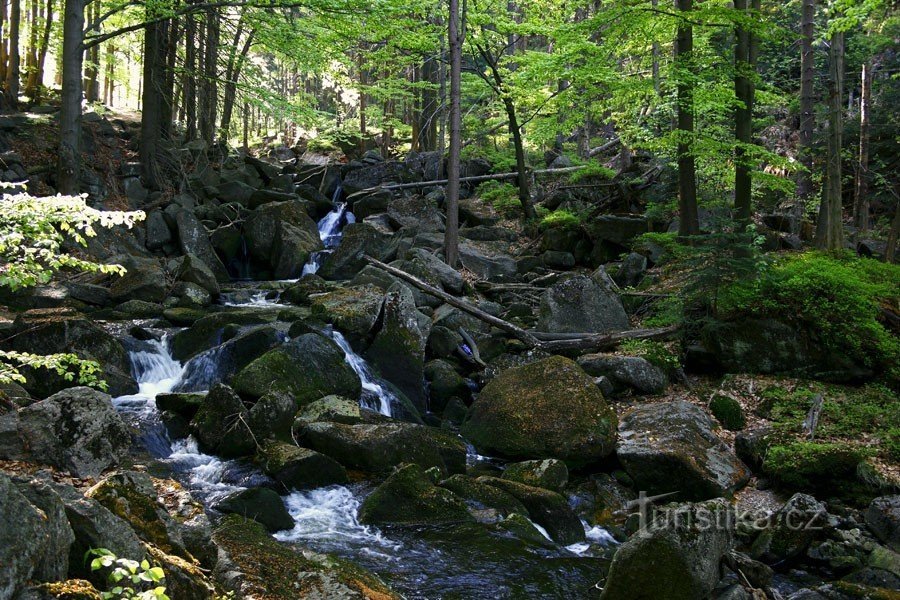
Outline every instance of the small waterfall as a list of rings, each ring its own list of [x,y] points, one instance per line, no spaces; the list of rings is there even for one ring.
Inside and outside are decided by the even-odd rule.
[[[328,254],[332,253],[339,244],[342,236],[342,228],[345,223],[355,223],[355,216],[347,210],[347,202],[341,202],[343,190],[339,183],[331,200],[335,207],[318,222],[318,230],[320,239],[326,249],[312,253],[309,260],[303,268],[301,276],[317,273]]]
[[[248,291],[227,292],[220,295],[220,303],[225,306],[232,307],[243,307],[264,308],[271,307],[280,308],[283,306],[279,303],[281,292],[276,290],[259,290],[252,293]]]
[[[331,333],[333,339],[344,352],[346,361],[360,378],[363,391],[360,404],[365,407],[387,416],[393,416],[393,404],[396,400],[396,396],[384,385],[380,383],[378,379],[372,372],[369,366],[362,357],[355,353],[343,335],[335,329]]]

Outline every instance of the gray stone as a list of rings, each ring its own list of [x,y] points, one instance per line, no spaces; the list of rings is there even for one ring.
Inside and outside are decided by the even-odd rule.
[[[192,212],[185,210],[181,210],[176,213],[175,218],[181,252],[185,254],[195,254],[210,268],[219,282],[231,281],[227,271],[217,256],[210,240],[208,231]]]
[[[294,522],[278,493],[268,488],[262,488],[256,487],[243,490],[232,494],[217,503],[215,507],[219,512],[237,514],[255,520],[267,528],[270,532],[274,532],[293,528]]]
[[[623,356],[608,354],[591,354],[580,356],[576,362],[589,374],[596,377],[603,376],[608,378],[617,389],[630,388],[645,394],[658,394],[664,391],[668,382],[666,374],[658,367],[641,357]]]
[[[558,282],[545,291],[541,299],[538,327],[540,331],[556,333],[604,333],[624,330],[629,328],[629,321],[618,295],[610,289],[599,284],[592,279],[583,275],[576,275]]]
[[[176,280],[197,284],[214,297],[218,296],[220,292],[220,287],[216,276],[207,264],[198,256],[191,254],[186,254],[181,261],[176,273]]]
[[[877,537],[895,551],[900,552],[900,495],[876,497],[869,506],[865,514],[867,525]]]
[[[18,591],[25,587],[26,582],[33,577],[50,542],[50,531],[45,521],[46,515],[33,505],[27,499],[4,473],[0,473],[0,521],[3,525],[0,529],[0,599],[7,600],[15,597]]]
[[[211,388],[203,403],[191,421],[191,428],[202,446],[223,456],[233,457],[251,454],[256,444],[247,423],[249,415],[240,399],[231,388],[222,384],[218,384]]]
[[[174,239],[172,232],[161,210],[154,210],[149,213],[145,222],[146,234],[146,245],[149,250],[157,251],[172,243]]]
[[[33,506],[42,512],[47,536],[46,545],[38,560],[32,578],[37,581],[56,581],[65,579],[69,570],[69,553],[75,537],[67,518],[64,505],[59,496],[47,482],[37,477],[18,477],[12,480],[14,484]],[[6,519],[0,517],[0,522],[9,523]]]

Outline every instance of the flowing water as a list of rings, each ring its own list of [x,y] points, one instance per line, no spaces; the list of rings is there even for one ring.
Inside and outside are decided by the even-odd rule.
[[[343,335],[338,330],[332,330],[332,337],[345,354],[345,360],[360,378],[363,390],[360,404],[365,407],[387,416],[393,416],[394,406],[400,402],[394,393],[390,391],[385,383],[376,376],[362,357],[355,353]]]
[[[341,201],[343,190],[339,184],[335,191],[332,201],[334,208],[319,221],[317,226],[320,239],[326,249],[312,253],[309,260],[303,268],[301,276],[317,273],[326,258],[340,243],[342,236],[342,229],[345,224],[355,222],[355,218],[352,212],[349,212],[347,203]]]

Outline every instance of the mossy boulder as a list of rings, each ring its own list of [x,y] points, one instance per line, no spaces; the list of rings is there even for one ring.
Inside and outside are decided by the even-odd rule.
[[[269,532],[274,532],[293,528],[294,522],[287,510],[279,494],[272,489],[261,487],[256,487],[239,491],[231,494],[215,504],[215,509],[223,513],[235,514],[252,519],[262,524]]]
[[[438,467],[448,474],[465,472],[466,460],[466,446],[460,438],[448,432],[422,425],[398,422],[382,423],[367,423],[351,425],[329,422],[315,422],[295,431],[299,444],[332,457],[346,467],[372,473],[383,472],[403,463],[414,463],[424,468]]]
[[[361,523],[376,524],[401,523],[406,524],[426,524],[463,522],[473,520],[464,501],[449,490],[435,485],[419,465],[408,464],[402,466],[378,487],[363,501],[359,511],[359,518]]]
[[[168,411],[184,417],[188,419],[192,418],[203,404],[207,394],[203,392],[175,392],[158,394],[155,399],[156,406],[161,411]]]
[[[600,353],[584,355],[578,358],[578,364],[589,374],[595,377],[606,377],[613,385],[616,391],[632,390],[640,394],[659,394],[664,391],[668,383],[668,378],[663,370],[643,357],[633,356],[622,356]]]
[[[530,544],[549,547],[554,546],[554,543],[540,532],[534,524],[526,515],[519,513],[512,513],[498,523],[499,527],[520,540]]]
[[[148,475],[133,471],[126,471],[107,477],[88,490],[85,495],[97,501],[115,515],[127,522],[144,541],[152,544],[167,554],[177,554],[183,557],[191,557],[185,547],[179,526],[159,501],[152,481]]]
[[[743,429],[746,424],[746,418],[742,407],[738,401],[730,396],[722,394],[717,394],[710,400],[709,407],[710,411],[722,425],[724,427],[729,430],[736,431]]]
[[[329,292],[310,296],[311,313],[313,317],[332,324],[343,333],[355,339],[361,339],[367,336],[374,326],[382,306],[384,294],[379,288],[371,285],[345,287]]]
[[[568,482],[568,469],[563,461],[553,459],[527,461],[510,464],[504,470],[502,478],[532,486],[561,492]]]
[[[329,395],[305,405],[296,416],[295,427],[319,421],[328,421],[349,424],[360,423],[361,417],[359,402],[337,395]]]
[[[573,275],[563,279],[546,290],[541,299],[538,327],[540,331],[559,333],[601,333],[626,330],[630,327],[628,318],[618,294],[609,286],[584,275]]]
[[[431,411],[441,413],[451,398],[467,399],[472,395],[464,377],[459,374],[451,363],[447,360],[437,359],[427,363],[424,368],[424,375],[429,384],[429,407]]]
[[[725,520],[730,509],[725,500],[717,499],[702,503],[668,507],[665,514],[671,518],[662,519],[641,530],[618,549],[613,559],[608,576],[603,586],[602,600],[648,600],[662,598],[669,600],[693,600],[710,597],[720,578],[720,561],[732,549],[734,542],[732,528],[724,526],[702,527],[701,523],[732,523],[734,520]]]
[[[227,326],[244,325],[250,325],[274,322],[277,316],[274,310],[266,309],[254,309],[250,308],[224,311],[207,315],[197,320],[189,327],[178,332],[172,337],[171,350],[174,357],[180,361],[184,361],[203,351],[218,345],[222,342],[222,332]]]
[[[250,455],[257,446],[248,424],[249,413],[236,393],[229,387],[223,384],[217,384],[211,389],[191,422],[191,429],[203,447],[222,456],[230,457]]]
[[[300,552],[275,540],[262,525],[237,515],[228,515],[220,523],[214,534],[214,539],[220,549],[220,559],[216,568],[217,578],[237,593],[238,597],[252,597],[270,600],[295,600],[299,598],[336,598],[376,600],[399,600],[400,596],[393,592],[373,574],[345,560],[308,551]]]
[[[388,237],[380,232],[368,223],[351,223],[344,228],[341,243],[326,259],[319,272],[323,278],[333,280],[350,279],[366,266],[365,255],[380,258],[388,243]]]
[[[478,481],[474,478],[466,475],[458,474],[439,482],[440,487],[446,488],[465,500],[470,509],[475,511],[492,510],[498,515],[503,516],[515,513],[527,514],[527,510],[522,503],[510,494],[496,487]]]
[[[895,551],[900,552],[900,494],[891,496],[883,496],[873,499],[865,514],[866,522],[876,537]]]
[[[774,516],[771,523],[754,540],[750,552],[752,556],[770,564],[778,563],[801,556],[817,536],[821,535],[828,522],[828,514],[824,505],[811,496],[799,493],[791,497]]]
[[[762,466],[763,472],[773,478],[782,486],[796,490],[820,490],[832,492],[848,482],[855,482],[858,465],[864,461],[866,455],[864,450],[850,445],[837,443],[796,441],[783,444],[773,444],[769,449]]]
[[[660,494],[678,492],[678,498],[700,500],[730,495],[747,483],[750,477],[750,471],[713,431],[714,423],[703,409],[687,402],[667,402],[640,406],[625,415],[620,422],[617,455],[625,470],[634,481],[636,489],[644,490],[649,494]]]
[[[553,540],[561,544],[566,545],[584,541],[585,535],[584,528],[579,518],[569,506],[565,497],[552,491],[494,477],[481,476],[476,481],[496,487],[514,497],[525,506],[531,519],[546,529]]]
[[[308,489],[337,484],[346,484],[348,480],[347,474],[343,466],[332,458],[315,451],[284,442],[273,442],[266,445],[258,456],[265,472],[288,489]]]
[[[554,356],[533,363],[503,371],[486,386],[471,407],[461,432],[481,453],[519,459],[557,458],[575,466],[597,462],[611,453],[615,446],[617,416],[590,377],[574,362],[564,357]]]
[[[233,381],[235,389],[242,395],[259,398],[270,392],[289,393],[300,406],[330,394],[344,395],[355,399],[362,392],[359,378],[345,360],[344,354],[334,341],[321,335],[309,333],[268,352],[255,360],[237,374]]]
[[[289,440],[294,417],[297,411],[297,404],[291,396],[283,393],[273,392],[263,396],[250,408],[248,416],[248,425],[258,443],[270,438]]]

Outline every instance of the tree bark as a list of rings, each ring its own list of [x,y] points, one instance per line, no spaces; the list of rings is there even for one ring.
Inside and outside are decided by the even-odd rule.
[[[831,34],[829,56],[829,91],[828,106],[829,110],[827,159],[826,172],[826,183],[818,217],[815,245],[820,249],[835,250],[843,248],[842,207],[842,175],[841,154],[843,121],[842,116],[843,102],[844,34],[840,31]]]
[[[237,57],[232,61],[228,70],[225,86],[223,102],[222,120],[220,126],[222,139],[228,141],[230,127],[237,90],[237,85],[241,70],[252,45],[255,34],[255,30],[250,30],[243,44]],[[235,40],[236,48],[240,43],[240,38],[238,34]]]
[[[815,124],[815,58],[813,49],[815,30],[815,20],[816,0],[802,0],[800,105],[798,150],[799,160],[804,169],[798,172],[797,181],[797,202],[794,212],[797,217],[802,217],[807,203],[812,195],[812,185],[811,176],[813,165],[812,147]]]
[[[211,8],[206,11],[206,33],[204,62],[203,85],[204,91],[200,108],[199,123],[200,135],[211,147],[215,139],[217,104],[218,98],[217,94],[219,31],[219,16],[216,8]]]
[[[897,244],[900,237],[900,194],[898,194],[898,201],[896,205],[892,222],[887,241],[884,260],[888,263],[893,263],[895,259]],[[900,192],[900,183],[896,187]]]
[[[735,180],[734,197],[735,217],[741,231],[750,224],[752,209],[752,183],[751,166],[748,162],[746,151],[752,140],[752,115],[755,91],[754,75],[755,63],[754,35],[744,26],[739,25],[736,29],[735,60],[735,93],[738,104],[735,110]],[[748,0],[734,0],[735,9],[750,18]]]
[[[20,39],[21,11],[21,0],[11,0],[9,15],[9,48],[6,77],[6,95],[8,104],[12,107],[16,106],[18,102],[20,71],[20,53],[19,49]]]
[[[196,110],[197,94],[196,82],[197,74],[196,41],[196,19],[194,15],[187,15],[185,26],[185,67],[182,84],[183,94],[183,103],[185,115],[185,135],[186,141],[193,141],[197,135],[197,114]]]
[[[855,224],[861,234],[868,231],[869,223],[868,176],[870,126],[869,121],[871,94],[874,66],[874,61],[870,60],[862,63],[861,78],[861,89],[859,113],[860,130],[859,135],[859,148],[854,201],[854,214]]]
[[[30,72],[26,86],[25,94],[31,98],[36,103],[40,102],[43,90],[43,81],[46,58],[48,51],[53,19],[53,0],[47,0],[42,32],[34,69]]]
[[[62,79],[62,86],[59,133],[60,141],[58,156],[57,192],[64,194],[77,194],[79,190],[80,164],[82,76],[84,22],[84,0],[65,0],[63,26]]]
[[[693,83],[689,78],[693,73],[693,26],[686,20],[693,9],[693,0],[676,0],[676,7],[679,12],[684,13],[684,18],[678,22],[675,44],[675,62],[677,71],[677,129],[678,136],[677,149],[679,201],[679,236],[691,236],[699,234],[699,219],[698,215],[695,158],[693,154],[694,114]]]
[[[159,164],[164,127],[163,121],[165,110],[163,105],[165,101],[164,97],[167,32],[166,22],[152,22],[145,29],[142,101],[141,135],[139,149],[143,183],[148,189],[157,190],[161,187]],[[148,14],[148,20],[152,21],[155,14]]]
[[[447,264],[453,268],[457,267],[459,250],[458,213],[460,183],[461,119],[460,97],[461,93],[461,72],[462,38],[459,23],[459,0],[449,0],[448,36],[450,53],[450,148],[448,160],[448,180],[445,199],[446,219],[444,242],[444,254]]]

